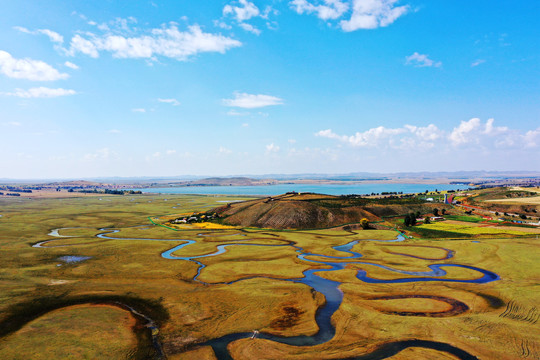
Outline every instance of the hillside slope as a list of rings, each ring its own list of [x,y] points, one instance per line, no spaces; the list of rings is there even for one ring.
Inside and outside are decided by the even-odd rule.
[[[405,214],[411,211],[429,212],[433,208],[424,203],[400,204],[396,205],[380,206],[367,199],[348,199],[343,197],[315,194],[297,194],[293,193],[267,198],[229,204],[215,210],[226,224],[247,227],[255,227],[279,229],[313,229],[334,227],[354,223],[359,223],[361,219],[366,218],[370,221],[379,221],[385,215]]]

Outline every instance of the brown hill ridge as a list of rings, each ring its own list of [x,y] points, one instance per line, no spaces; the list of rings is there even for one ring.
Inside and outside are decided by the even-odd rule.
[[[215,210],[220,216],[224,224],[247,227],[254,227],[278,229],[316,229],[338,227],[347,224],[359,223],[364,217],[371,222],[382,220],[382,216],[390,216],[403,215],[413,211],[419,211],[423,213],[432,212],[434,205],[440,208],[442,204],[428,204],[415,198],[397,198],[373,199],[354,197],[345,197],[308,193],[288,193],[283,195],[247,201],[228,204]]]

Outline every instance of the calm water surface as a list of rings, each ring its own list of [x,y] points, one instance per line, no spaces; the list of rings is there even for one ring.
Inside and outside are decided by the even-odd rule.
[[[292,191],[301,192],[311,192],[332,195],[365,194],[388,192],[419,193],[417,192],[440,190],[457,190],[469,188],[465,185],[461,184],[394,184],[366,183],[362,184],[332,185],[330,184],[285,184],[258,186],[201,186],[173,187],[138,189],[146,193],[187,194],[202,194],[249,195],[277,195]]]

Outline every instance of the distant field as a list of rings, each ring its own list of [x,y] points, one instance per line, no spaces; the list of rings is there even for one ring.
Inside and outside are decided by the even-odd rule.
[[[441,222],[434,222],[430,224],[424,224],[416,226],[416,228],[432,230],[452,232],[456,233],[472,235],[514,235],[518,236],[526,234],[540,234],[540,229],[522,227],[524,228],[506,226],[490,225],[457,221],[443,221]]]
[[[489,202],[496,203],[512,205],[540,205],[540,196],[536,196],[532,197],[519,198],[501,199],[487,200],[484,202]]]

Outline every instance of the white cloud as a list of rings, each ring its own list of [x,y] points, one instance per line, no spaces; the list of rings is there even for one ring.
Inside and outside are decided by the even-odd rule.
[[[352,14],[350,19],[341,21],[340,25],[343,30],[348,32],[360,29],[373,29],[390,25],[401,16],[405,14],[409,10],[409,6],[394,6],[399,0],[353,0],[352,9]]]
[[[473,118],[467,121],[461,121],[460,125],[454,128],[449,137],[451,143],[455,146],[472,142],[476,142],[479,140],[475,133],[480,129],[481,123],[480,118]]]
[[[398,128],[388,128],[381,126],[369,129],[363,132],[358,132],[350,136],[337,134],[330,129],[322,130],[316,133],[315,136],[336,140],[354,147],[369,149],[378,149],[425,150],[437,147],[452,151],[459,149],[473,149],[483,151],[487,153],[499,148],[528,148],[540,146],[540,128],[530,130],[523,134],[519,131],[505,126],[494,126],[494,119],[489,119],[483,123],[478,117],[465,121],[461,121],[458,126],[447,132],[432,124],[425,126],[404,125]]]
[[[482,59],[479,59],[475,60],[472,64],[471,62],[471,67],[475,67],[482,64],[486,62],[486,60]]]
[[[223,103],[225,106],[245,108],[248,109],[264,107],[268,106],[281,105],[283,104],[283,99],[274,96],[259,94],[257,95],[244,93],[234,92],[234,99],[223,99]]]
[[[525,135],[523,137],[524,144],[526,148],[536,147],[540,145],[540,126],[536,129],[527,131]]]
[[[142,108],[134,108],[133,107],[132,112],[142,113],[146,113],[146,109]]]
[[[173,155],[177,153],[177,151],[175,150],[167,150],[166,153],[166,155]]]
[[[40,29],[33,31],[31,31],[26,28],[18,26],[16,26],[13,28],[21,32],[34,35],[41,34],[46,35],[52,42],[60,44],[64,42],[63,36],[51,30],[47,29]]]
[[[221,145],[218,151],[219,154],[231,154],[232,152],[231,150],[222,146]]]
[[[409,5],[397,6],[398,0],[291,0],[288,5],[299,14],[314,14],[320,19],[326,21],[342,19],[338,23],[339,27],[346,32],[355,31],[361,29],[373,29],[390,25],[403,15],[407,13],[409,9]],[[344,15],[350,13],[349,19],[343,19]]]
[[[117,134],[121,133],[121,131],[116,129],[112,129],[108,131],[109,133],[113,134]]]
[[[167,99],[158,98],[158,101],[162,103],[172,104],[170,105],[175,106],[179,106],[180,104],[181,103],[177,100],[173,98]]]
[[[405,125],[404,127],[412,133],[419,137],[420,138],[425,140],[434,141],[442,137],[443,135],[442,131],[438,129],[437,125],[431,124],[426,127],[419,127],[411,125]]]
[[[260,35],[261,33],[261,31],[252,25],[250,24],[244,23],[240,23],[239,26],[246,31],[250,32],[256,35]]]
[[[274,153],[279,151],[280,149],[281,148],[273,143],[266,145],[266,151],[269,153]]]
[[[350,136],[336,134],[331,129],[321,130],[314,135],[336,140],[349,144],[354,147],[364,147],[369,148],[373,147],[388,146],[395,148],[407,148],[420,146],[426,148],[433,147],[435,141],[439,139],[444,135],[433,123],[425,127],[419,127],[411,125],[406,125],[401,128],[388,128],[381,126],[369,129],[363,132],[358,132]]]
[[[246,0],[239,0],[238,2],[240,6],[235,6],[228,4],[223,8],[223,15],[225,16],[230,15],[234,17],[238,22],[242,22],[248,20],[252,18],[260,15],[260,11],[257,6],[253,3]]]
[[[198,53],[209,52],[215,52],[224,53],[228,50],[242,45],[240,41],[218,34],[206,33],[197,25],[189,26],[187,31],[180,31],[176,25],[172,23],[167,27],[151,29],[141,36],[131,36],[122,33],[118,34],[107,33],[101,36],[89,33],[84,37],[78,34],[72,38],[70,48],[67,53],[72,56],[79,52],[95,58],[99,57],[99,51],[110,52],[114,58],[143,58],[153,60],[157,55],[184,61]]]
[[[232,26],[229,25],[222,21],[214,20],[213,22],[214,26],[224,29],[228,30],[232,29]]]
[[[380,140],[390,137],[397,134],[403,133],[406,130],[401,128],[397,129],[386,128],[382,126],[370,129],[364,132],[358,132],[354,135],[350,136],[340,136],[332,132],[330,129],[321,131],[316,134],[317,136],[326,137],[333,139],[338,139],[342,141],[347,142],[351,145],[357,147],[373,146],[378,144]]]
[[[49,98],[65,96],[74,95],[76,94],[76,90],[59,88],[54,89],[45,87],[38,87],[36,88],[31,88],[27,90],[21,89],[15,89],[15,92],[9,93],[3,93],[3,95],[24,98]]]
[[[78,34],[71,39],[70,49],[68,53],[69,55],[73,55],[77,52],[80,52],[93,58],[99,57],[98,49],[95,44],[91,41],[83,38]]]
[[[53,81],[61,79],[65,79],[69,77],[69,74],[61,73],[53,67],[42,61],[30,59],[17,59],[11,56],[11,54],[5,51],[0,50],[0,73],[1,73],[11,78],[32,80],[35,81]]]
[[[522,147],[534,147],[536,145],[531,134],[534,134],[534,130],[529,131],[525,134],[521,135],[518,130],[512,129],[506,126],[493,126],[494,119],[488,119],[484,124],[479,118],[474,118],[467,121],[462,121],[459,126],[455,127],[448,137],[452,146],[456,147],[463,146],[478,145],[484,147],[489,147],[494,146],[497,148]]]
[[[494,120],[495,119],[491,118],[487,120],[483,133],[484,134],[492,136],[500,135],[509,131],[509,127],[495,127],[493,126]]]
[[[424,54],[420,54],[416,52],[411,55],[406,57],[406,61],[405,64],[408,65],[412,65],[416,67],[438,67],[442,66],[442,62],[436,62],[429,58],[428,55]]]
[[[316,5],[313,3],[306,0],[292,0],[289,4],[293,10],[300,14],[306,13],[308,14],[315,13],[317,17],[323,20],[336,19],[342,16],[349,8],[349,4],[343,1],[337,0],[323,0],[322,3]]]
[[[63,36],[53,31],[46,29],[38,29],[37,32],[38,32],[47,36],[48,36],[51,41],[56,43],[60,43],[60,44],[64,42]]]
[[[243,127],[249,127],[249,123],[244,123],[240,126]]]
[[[65,66],[75,70],[78,70],[79,68],[80,67],[75,64],[71,62],[67,61],[64,64]]]

